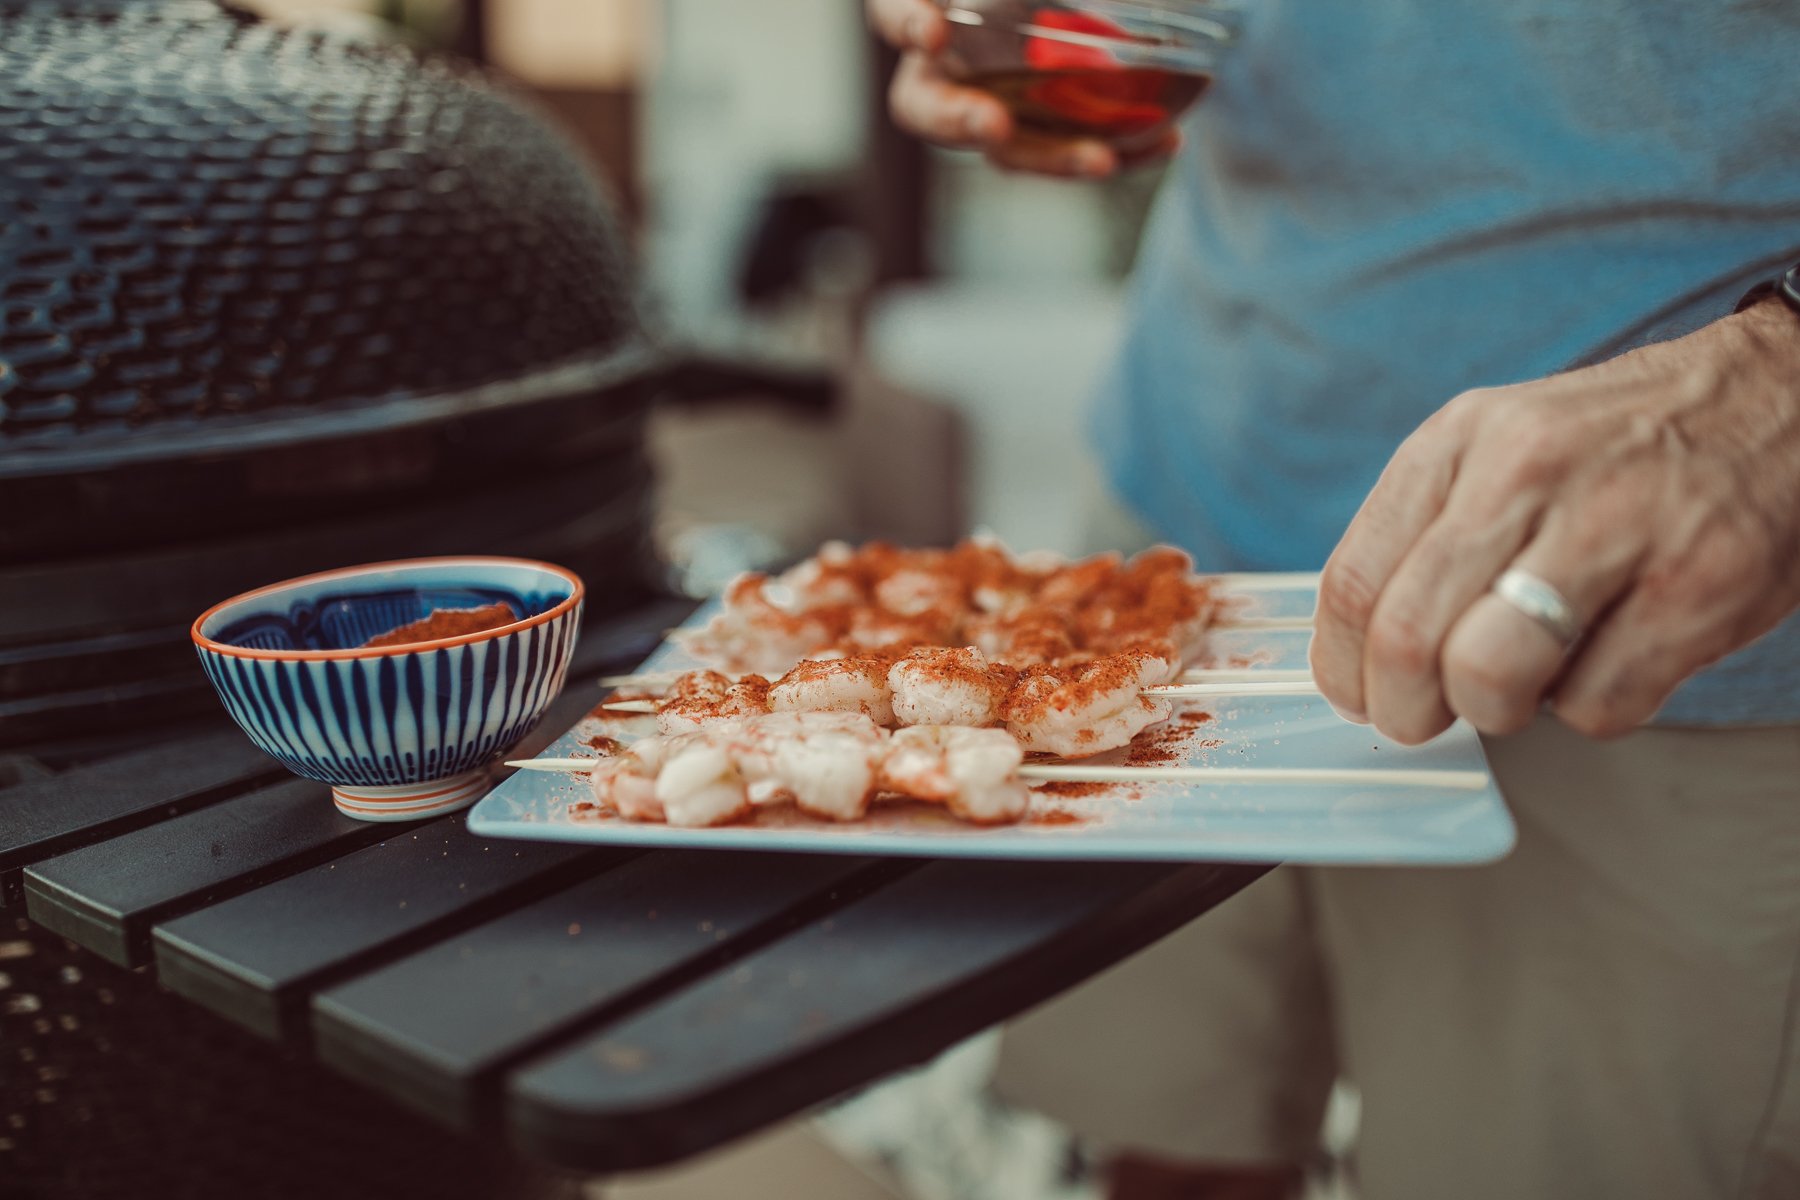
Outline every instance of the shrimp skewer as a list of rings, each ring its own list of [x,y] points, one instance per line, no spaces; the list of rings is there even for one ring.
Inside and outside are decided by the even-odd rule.
[[[1169,717],[1170,705],[1158,692],[1171,673],[1171,651],[1134,650],[1084,661],[1068,667],[1036,666],[1022,672],[989,661],[974,648],[916,650],[889,665],[879,657],[804,661],[773,684],[755,675],[732,682],[716,672],[696,672],[677,681],[665,703],[649,703],[663,735],[688,733],[766,713],[859,713],[881,726],[1006,727],[1029,750],[1046,751],[1066,757],[1084,757],[1126,745],[1142,730]],[[634,712],[638,706],[625,701],[617,707]]]
[[[1302,684],[1313,682],[1310,670],[1302,668],[1292,669],[1264,667],[1232,667],[1228,668],[1189,668],[1181,671],[1173,682],[1178,685],[1287,683]],[[665,692],[688,672],[666,671],[602,677],[598,682],[604,687],[658,689]]]
[[[972,645],[1016,668],[1058,662],[1072,656],[1117,653],[1149,641],[1173,645],[1178,661],[1195,653],[1208,628],[1223,621],[1209,581],[1194,574],[1191,559],[1171,547],[1154,547],[1127,561],[1115,553],[1069,562],[1037,555],[1014,556],[996,543],[967,541],[949,550],[905,550],[877,542],[857,549],[830,542],[813,557],[776,578],[755,572],[738,577],[725,590],[720,609],[701,630],[681,635],[686,646],[719,667],[775,675],[804,658]]]
[[[1471,789],[1488,786],[1487,772],[1406,768],[1348,769],[1229,767],[1105,767],[1082,764],[1026,764],[1019,741],[1001,729],[914,725],[889,734],[860,713],[777,713],[725,722],[691,733],[645,737],[620,754],[600,759],[534,759],[507,764],[528,769],[585,772],[597,803],[628,820],[702,828],[738,821],[762,806],[789,801],[808,815],[837,822],[860,820],[880,795],[902,796],[944,806],[953,816],[976,824],[999,824],[1022,820],[1029,808],[1032,781],[1398,786]]]
[[[959,818],[984,824],[1017,821],[1029,807],[1029,789],[1015,776],[1024,756],[1016,741],[1002,731],[961,728],[913,728],[891,735],[860,713],[778,713],[720,723],[695,732],[643,738],[619,755],[589,764],[591,789],[598,803],[626,818],[695,828],[730,823],[746,816],[759,804],[788,799],[808,815],[839,822],[860,820],[878,794],[896,794],[943,805]]]
[[[1048,669],[1028,671],[1008,696],[1001,714],[1006,724],[1027,750],[1050,752],[1065,757],[1085,757],[1130,743],[1139,732],[1170,717],[1172,708],[1167,701],[1144,693],[1167,676],[1167,662],[1153,655],[1138,651],[1101,658],[1077,672],[1059,672]]]
[[[1492,777],[1485,771],[1466,769],[1408,768],[1297,768],[1185,766],[1099,766],[1080,763],[1035,763],[1020,766],[1015,774],[1026,782],[1110,782],[1133,783],[1175,782],[1195,784],[1277,784],[1307,786],[1335,786],[1344,785],[1477,790],[1489,786]],[[505,766],[541,772],[564,772],[590,775],[605,770],[615,758],[541,758],[506,761]]]
[[[1015,739],[996,730],[948,726],[915,726],[898,730],[891,738],[880,776],[883,789],[922,800],[942,803],[955,817],[977,824],[1011,823],[1022,819],[1030,806],[1030,789],[1018,775],[1025,754]]]
[[[889,726],[895,723],[893,696],[889,681],[889,661],[873,655],[850,658],[821,660],[803,660],[768,688],[767,698],[769,711],[804,712],[838,711],[864,713],[878,725]]]

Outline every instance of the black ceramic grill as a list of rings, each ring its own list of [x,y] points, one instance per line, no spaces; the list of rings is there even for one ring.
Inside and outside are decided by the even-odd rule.
[[[130,438],[152,427],[239,414],[277,416],[345,401],[464,387],[615,347],[636,332],[618,244],[593,188],[555,138],[506,99],[449,64],[193,8],[138,5],[101,17],[11,8],[0,53],[0,167],[9,181],[0,203],[2,433],[12,449],[78,434]]]
[[[113,719],[196,683],[184,626],[205,604],[248,586],[331,565],[416,554],[503,551],[557,559],[588,576],[598,611],[642,597],[635,576],[647,519],[642,414],[661,363],[641,325],[620,225],[599,187],[561,139],[506,90],[467,66],[319,32],[275,28],[250,16],[187,0],[0,0],[0,533],[0,748],[107,713]]]

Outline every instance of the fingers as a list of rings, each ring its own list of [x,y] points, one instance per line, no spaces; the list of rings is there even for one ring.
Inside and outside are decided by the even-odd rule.
[[[889,107],[896,124],[912,134],[944,146],[985,151],[990,161],[1000,168],[1069,178],[1102,179],[1130,166],[1166,158],[1180,146],[1180,134],[1172,129],[1152,146],[1123,155],[1098,139],[1062,138],[1015,132],[1015,123],[1002,101],[984,91],[959,85],[942,71],[934,56],[947,44],[949,31],[941,9],[931,0],[866,0],[870,22],[885,40],[905,51],[890,86]]]
[[[1466,472],[1456,482],[1441,514],[1405,554],[1380,593],[1366,630],[1363,681],[1367,717],[1382,733],[1405,744],[1419,744],[1446,730],[1456,718],[1442,677],[1442,656],[1450,631],[1526,544],[1538,515],[1538,506],[1528,495],[1496,496],[1492,486]]]
[[[1001,168],[1069,178],[1103,178],[1116,172],[1121,166],[1120,157],[1108,146],[1099,140],[1054,138],[1028,133],[1019,133],[987,151],[988,160]]]
[[[1107,177],[1126,169],[1166,159],[1181,146],[1180,130],[1172,129],[1151,146],[1123,154],[1099,140],[1052,138],[1023,132],[988,152],[989,161],[1001,168],[1069,178],[1097,179]]]
[[[1308,653],[1313,675],[1327,701],[1349,720],[1367,721],[1367,702],[1364,689],[1364,664],[1367,630],[1388,579],[1421,534],[1438,517],[1449,494],[1462,448],[1463,422],[1453,414],[1443,419],[1435,416],[1401,446],[1371,492],[1328,561],[1321,578],[1314,636]]]
[[[998,147],[1012,136],[1012,120],[1001,101],[980,90],[958,86],[947,78],[929,57],[921,53],[909,53],[903,58],[895,74],[889,93],[890,110],[897,124],[917,136],[949,146],[982,149]]]
[[[921,54],[908,54],[897,69],[890,93],[890,108],[899,126],[930,141],[953,147],[984,150],[992,163],[1006,169],[1073,178],[1101,178],[1118,171],[1121,159],[1109,146],[1097,140],[1052,138],[1030,133],[1016,133],[1009,113],[1000,101],[986,92],[958,85],[942,73],[933,60]]]
[[[884,40],[902,50],[914,50],[933,53],[942,48],[947,36],[947,30],[941,10],[930,0],[867,0],[867,13],[871,24]]]
[[[1478,596],[1456,622],[1445,641],[1441,659],[1442,685],[1448,707],[1486,734],[1514,733],[1530,723],[1566,665],[1567,650],[1549,630],[1496,595],[1487,594]],[[1510,565],[1550,583],[1574,609],[1583,628],[1592,628],[1629,587],[1647,553],[1648,541],[1630,521],[1616,520],[1603,500],[1562,505],[1550,515],[1541,531]]]

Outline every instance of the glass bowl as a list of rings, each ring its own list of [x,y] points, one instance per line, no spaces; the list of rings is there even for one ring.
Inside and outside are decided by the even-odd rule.
[[[1020,130],[1052,136],[1097,138],[1126,154],[1156,145],[1180,116],[1201,97],[1239,31],[1239,10],[1231,3],[1172,0],[939,0],[952,31],[940,62],[951,78],[994,95],[1007,106]]]

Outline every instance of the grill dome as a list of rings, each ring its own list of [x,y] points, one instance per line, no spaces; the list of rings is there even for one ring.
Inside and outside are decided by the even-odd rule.
[[[79,438],[130,444],[145,430],[222,418],[260,417],[468,387],[614,349],[638,333],[616,220],[561,139],[467,67],[319,32],[281,29],[201,3],[54,6],[0,0],[0,451],[23,452]]]

